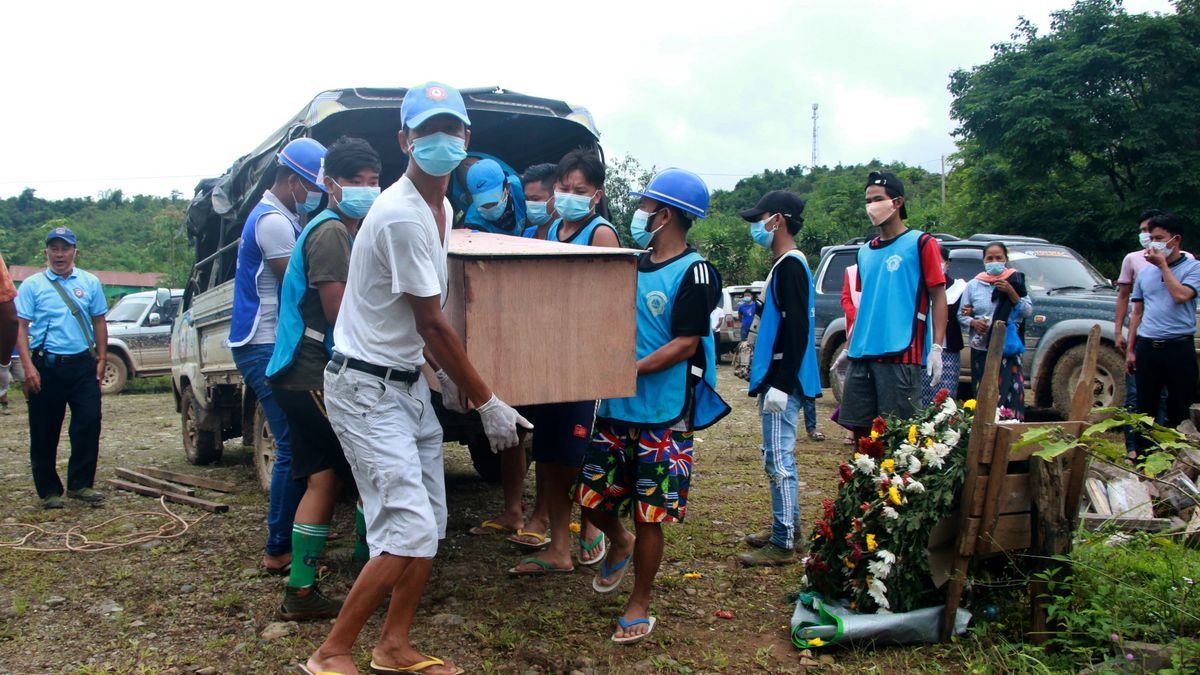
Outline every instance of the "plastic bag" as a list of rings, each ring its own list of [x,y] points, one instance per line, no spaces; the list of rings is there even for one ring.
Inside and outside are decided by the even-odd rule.
[[[840,601],[826,602],[817,593],[801,593],[791,620],[793,644],[799,649],[812,648],[811,640],[818,638],[817,646],[836,643],[848,644],[897,645],[938,642],[943,606],[930,607],[903,613],[881,613],[863,614],[850,610]],[[965,634],[971,615],[966,609],[958,608],[953,634],[960,635]]]

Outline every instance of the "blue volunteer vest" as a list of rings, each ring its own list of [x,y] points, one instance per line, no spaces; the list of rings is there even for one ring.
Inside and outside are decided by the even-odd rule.
[[[916,307],[921,284],[920,244],[930,235],[910,229],[886,246],[874,250],[866,243],[859,248],[857,256],[858,272],[862,287],[862,294],[848,352],[849,358],[869,358],[899,354],[910,347],[920,322],[925,319],[930,306]],[[924,345],[927,350],[930,340],[926,340]],[[931,328],[926,321],[926,330]]]
[[[774,352],[776,339],[783,315],[780,309],[776,287],[777,283],[774,266],[767,282],[754,352],[751,361],[749,392],[756,392],[763,383],[772,362],[783,356]],[[775,267],[790,256],[799,260],[804,267],[808,280],[808,338],[798,372],[798,381],[802,395],[815,398],[821,396],[821,386],[815,350],[815,291],[812,274],[804,258],[795,250],[780,258]]]
[[[596,231],[599,227],[606,226],[612,228],[615,234],[615,228],[611,223],[601,216],[597,214],[593,214],[591,220],[577,232],[573,238],[571,243],[576,243],[582,245],[591,245],[594,236]],[[556,218],[550,226],[547,232],[547,240],[553,242],[561,242],[558,233],[562,222],[562,218]]]
[[[711,331],[699,338],[705,357],[705,366],[692,389],[688,391],[689,359],[684,360],[660,372],[638,376],[636,396],[601,400],[597,416],[602,419],[642,427],[662,428],[671,426],[685,416],[690,401],[692,410],[691,430],[700,430],[712,425],[729,412],[730,408],[716,392],[715,348]],[[637,288],[637,359],[643,358],[672,340],[671,317],[674,302],[685,275],[695,263],[705,261],[699,253],[693,251],[652,272],[639,272]],[[708,265],[698,266],[694,274],[708,274]]]
[[[228,341],[230,348],[245,345],[252,337],[259,322],[261,311],[261,299],[258,292],[257,281],[266,265],[256,239],[256,227],[260,218],[269,213],[278,213],[285,216],[278,208],[264,201],[260,201],[250,213],[244,226],[238,251],[234,287],[234,295],[230,331]]]
[[[290,367],[299,351],[303,338],[307,335],[313,339],[322,339],[327,353],[332,355],[333,339],[333,326],[327,324],[320,329],[306,326],[300,312],[300,306],[309,286],[304,248],[308,237],[322,223],[339,218],[338,214],[327,208],[307,224],[293,248],[281,289],[275,346],[265,376],[270,378]]]

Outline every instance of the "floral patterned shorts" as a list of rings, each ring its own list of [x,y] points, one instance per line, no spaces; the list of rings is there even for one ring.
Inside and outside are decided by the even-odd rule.
[[[693,433],[667,429],[647,429],[598,421],[576,484],[574,500],[582,506],[619,515],[632,501],[635,521],[644,523],[683,522],[685,513],[693,458]]]

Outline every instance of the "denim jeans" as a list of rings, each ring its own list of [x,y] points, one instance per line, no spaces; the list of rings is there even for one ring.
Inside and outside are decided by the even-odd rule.
[[[817,416],[815,398],[811,397],[803,397],[803,410],[806,432],[811,433],[816,430],[817,424]]]
[[[252,388],[266,416],[268,425],[275,439],[275,455],[269,496],[267,554],[274,556],[290,553],[293,520],[298,505],[305,491],[306,481],[294,481],[291,476],[292,457],[290,431],[284,414],[266,381],[265,371],[271,358],[274,346],[259,344],[232,348],[232,354],[236,365],[246,385]],[[253,422],[244,420],[244,424]]]
[[[1125,380],[1126,388],[1125,409],[1136,413],[1138,409],[1137,400],[1138,392],[1135,376],[1127,374]],[[1131,429],[1127,427],[1125,431],[1125,445],[1128,453],[1136,453],[1138,449],[1138,434]],[[1166,393],[1165,388],[1161,395],[1160,406],[1156,416],[1156,423],[1163,424],[1166,420]]]
[[[800,506],[798,498],[798,482],[794,451],[798,419],[806,399],[798,389],[789,397],[786,409],[779,413],[766,413],[762,411],[762,396],[759,397],[759,411],[762,418],[763,432],[762,448],[764,468],[770,480],[772,512],[772,529],[771,542],[789,551],[794,545],[797,531],[800,526]]]

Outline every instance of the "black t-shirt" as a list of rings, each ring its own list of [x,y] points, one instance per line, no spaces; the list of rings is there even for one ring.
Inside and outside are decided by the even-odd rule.
[[[798,375],[809,339],[809,314],[808,309],[810,286],[809,276],[802,262],[794,256],[788,255],[776,265],[772,273],[775,295],[781,314],[779,326],[773,346],[773,354],[781,354],[781,359],[771,360],[767,373],[759,387],[748,394],[755,396],[772,387],[791,395],[798,385]],[[804,392],[812,398],[819,392]],[[760,305],[757,312],[761,315],[762,309]]]
[[[691,265],[685,273],[676,295],[671,314],[671,332],[674,337],[711,335],[710,316],[719,301],[721,282],[719,274],[711,264],[702,260]],[[659,263],[653,263],[648,252],[639,257],[638,272],[651,272],[673,263],[680,258],[695,251],[690,245],[681,255]],[[689,360],[691,365],[705,368],[705,356],[703,347],[699,347]]]

